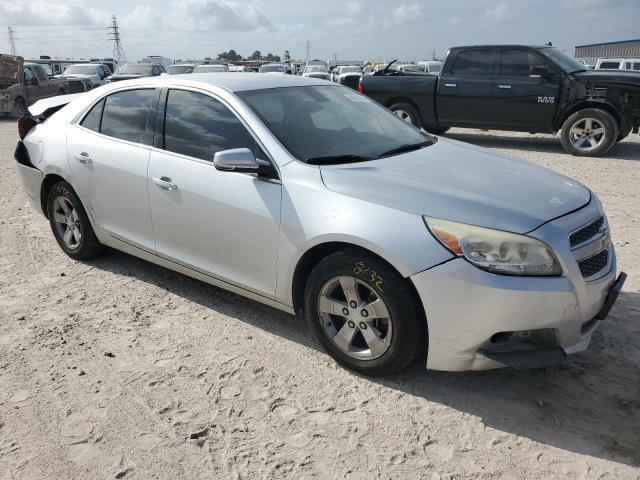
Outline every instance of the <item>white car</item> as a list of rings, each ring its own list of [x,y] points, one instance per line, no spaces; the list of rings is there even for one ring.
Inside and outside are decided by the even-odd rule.
[[[259,73],[269,74],[276,75],[285,75],[289,73],[286,65],[282,64],[266,64],[259,67]]]
[[[193,73],[216,73],[229,72],[229,67],[225,64],[200,64],[202,65],[197,65],[193,71]]]
[[[336,67],[331,73],[331,80],[337,83],[344,83],[348,77],[357,77],[359,78],[362,74],[362,70],[360,67],[351,65],[342,65]]]
[[[325,66],[321,65],[307,65],[304,70],[302,75],[303,77],[319,79],[330,80],[331,77],[329,72]]]
[[[427,61],[419,61],[417,64],[421,72],[426,73],[435,74],[439,74],[442,69],[443,62],[436,60],[431,60]]]
[[[602,69],[631,70],[640,71],[640,58],[611,58],[609,59],[599,59],[596,64],[595,69],[597,70]]]
[[[406,123],[378,103],[344,86],[309,78],[232,73],[173,77],[144,77],[112,84],[87,93],[42,100],[29,109],[34,116],[21,119],[15,157],[25,191],[33,206],[47,217],[60,249],[79,262],[98,256],[106,245],[305,318],[320,345],[341,364],[367,375],[397,372],[419,357],[431,369],[460,371],[510,366],[524,368],[558,365],[570,354],[584,350],[611,308],[626,278],[622,272],[616,281],[616,258],[606,216],[597,197],[580,183],[542,167],[494,151],[430,135]]]
[[[57,77],[69,79],[74,78],[81,78],[88,79],[91,83],[93,88],[105,84],[107,78],[112,74],[106,65],[100,64],[75,64],[65,67],[62,74]]]

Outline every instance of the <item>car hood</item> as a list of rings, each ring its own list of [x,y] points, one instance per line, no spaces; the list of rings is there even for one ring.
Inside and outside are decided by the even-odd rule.
[[[0,89],[4,89],[19,82],[21,72],[23,68],[23,58],[18,56],[4,55],[0,54]]]
[[[456,141],[440,138],[434,145],[409,153],[368,162],[336,165],[324,165],[320,167],[324,183],[330,190],[416,214],[518,233],[530,232],[546,222],[580,208],[590,202],[590,191],[576,181],[526,161]]]
[[[572,75],[584,82],[603,82],[637,86],[640,87],[640,72],[635,71],[615,70],[589,70],[581,72],[577,72]]]

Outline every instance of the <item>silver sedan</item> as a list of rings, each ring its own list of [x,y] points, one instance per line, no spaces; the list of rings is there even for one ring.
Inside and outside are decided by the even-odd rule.
[[[290,76],[252,76],[230,73],[138,79],[104,86],[78,96],[59,97],[40,102],[19,123],[21,138],[15,154],[25,190],[34,206],[47,217],[57,242],[68,256],[82,261],[95,257],[106,245],[305,318],[320,344],[338,363],[365,374],[395,373],[419,357],[431,369],[455,371],[509,366],[523,368],[560,364],[569,354],[584,350],[615,300],[625,276],[616,277],[616,260],[605,215],[598,198],[580,183],[529,163],[419,131],[363,95],[326,81]]]

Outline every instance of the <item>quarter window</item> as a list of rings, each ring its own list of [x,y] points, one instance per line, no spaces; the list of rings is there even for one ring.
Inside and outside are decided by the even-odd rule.
[[[106,97],[100,130],[101,133],[112,137],[137,143],[145,143],[147,119],[154,93],[154,89],[140,89],[136,90],[129,90],[115,93]]]
[[[100,132],[100,126],[104,104],[106,100],[103,99],[94,106],[84,118],[81,123],[82,126],[88,129],[92,130],[96,132]]]
[[[459,52],[455,60],[452,68],[451,75],[468,76],[493,76],[493,60],[494,52],[491,50],[482,50],[467,50]]]
[[[210,96],[190,91],[176,90],[170,90],[168,94],[165,116],[164,143],[165,150],[212,162],[215,153],[224,150],[238,148],[250,148],[257,156],[264,159],[264,155],[259,152],[255,140],[236,116],[223,104]]]
[[[526,50],[511,49],[502,51],[500,66],[500,76],[521,77],[529,77],[533,67],[540,66],[546,66],[545,62],[538,58],[537,56]]]

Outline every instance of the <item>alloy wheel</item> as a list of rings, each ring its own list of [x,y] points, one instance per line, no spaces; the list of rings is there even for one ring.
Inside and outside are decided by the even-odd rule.
[[[407,111],[400,109],[398,109],[393,112],[396,116],[408,123],[412,123],[412,120],[410,115]]]
[[[318,300],[318,308],[319,320],[326,335],[340,350],[350,357],[361,360],[373,360],[383,355],[389,348],[393,333],[393,321],[384,300],[366,283],[352,276],[339,276],[327,281],[321,289]]]
[[[58,196],[53,201],[53,218],[56,230],[58,234],[65,244],[70,249],[76,249],[80,246],[82,235],[80,225],[80,220],[77,211],[66,197],[62,196]]]
[[[601,146],[605,140],[606,136],[606,130],[603,124],[595,118],[583,118],[574,123],[569,132],[569,139],[573,147],[579,151],[586,152],[594,150]]]

